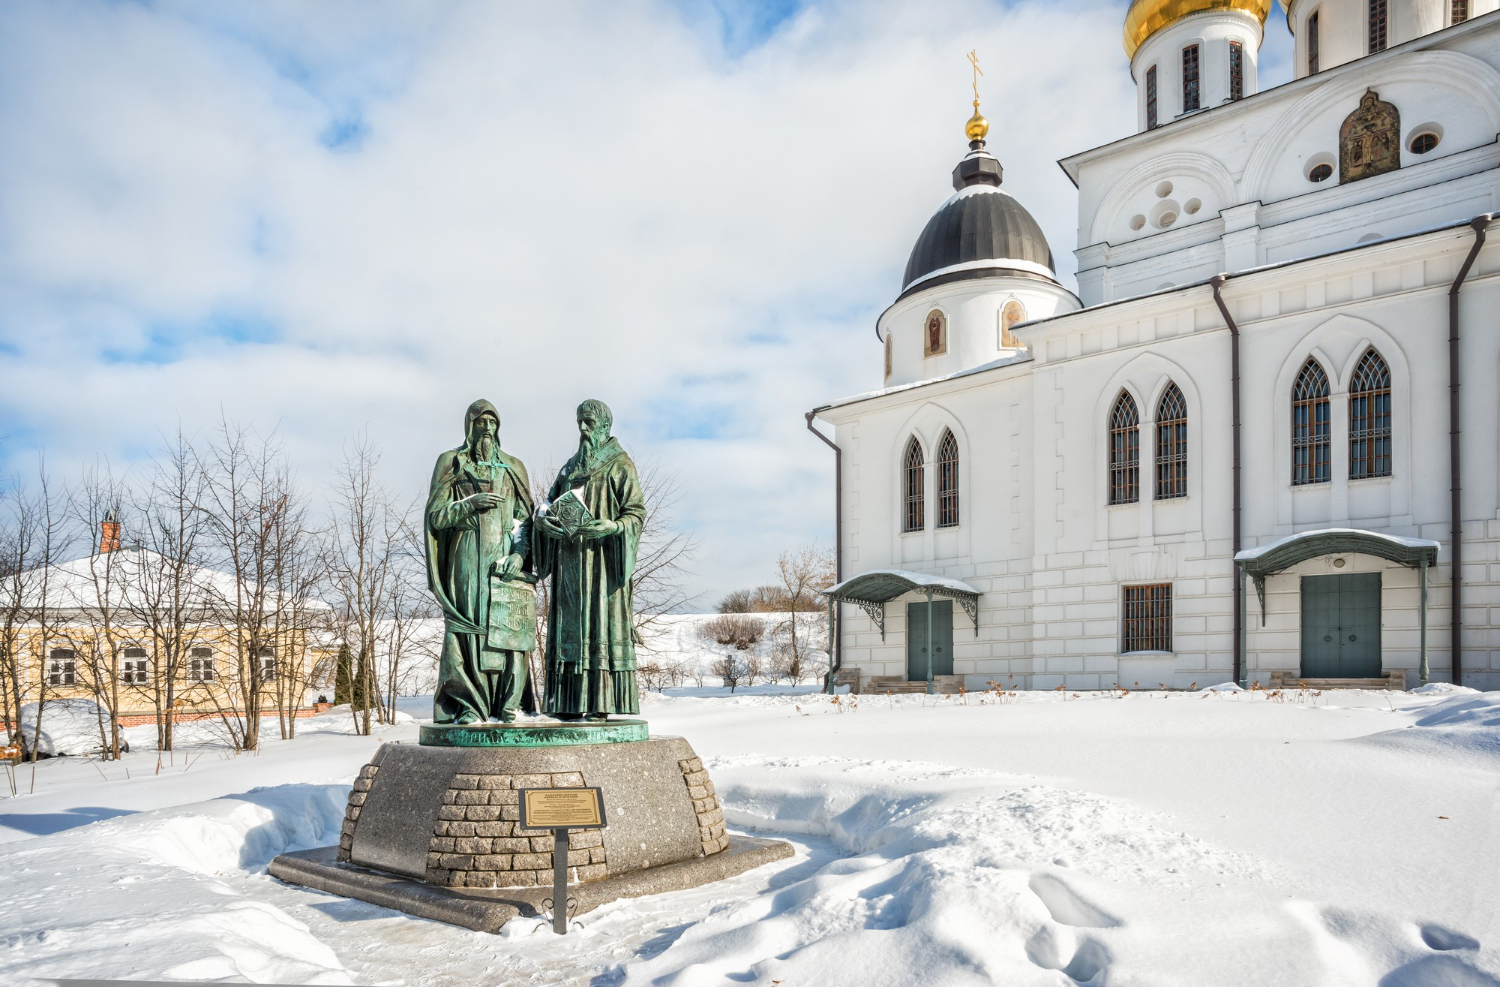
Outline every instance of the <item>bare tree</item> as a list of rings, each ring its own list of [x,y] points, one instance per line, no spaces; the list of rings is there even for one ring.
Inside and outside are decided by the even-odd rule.
[[[822,613],[823,607],[818,592],[833,585],[835,578],[835,561],[832,551],[809,546],[790,552],[783,552],[778,561],[778,571],[781,580],[780,593],[781,612],[785,614],[782,624],[788,631],[786,673],[793,681],[801,681],[811,647],[804,628],[799,634],[799,613]],[[807,624],[805,617],[800,623]]]
[[[678,531],[675,525],[675,511],[680,495],[680,482],[678,476],[654,460],[647,460],[641,465],[639,473],[646,509],[632,582],[635,639],[639,646],[646,638],[646,631],[657,624],[663,615],[679,611],[693,600],[681,583],[687,573],[686,565],[699,548],[696,538]]]
[[[184,674],[193,637],[206,618],[209,601],[201,581],[203,557],[205,516],[198,506],[204,495],[205,477],[196,451],[179,427],[154,459],[152,478],[138,494],[133,513],[136,524],[130,536],[140,547],[125,557],[130,570],[125,601],[131,623],[148,638],[149,688],[155,711],[158,750],[173,750],[174,712],[178,704],[177,683]]]
[[[731,694],[735,691],[745,671],[743,662],[734,654],[730,653],[718,660],[713,667],[713,672],[721,678],[725,687],[731,688]]]
[[[218,624],[230,630],[237,673],[229,683],[233,702],[243,710],[243,721],[234,718],[234,710],[220,709],[221,717],[237,748],[248,750],[258,749],[267,650],[274,660],[276,617],[276,532],[283,515],[295,510],[296,495],[279,443],[272,437],[261,437],[221,416],[215,442],[207,448],[205,462],[205,520],[219,559],[231,577],[229,585],[213,592]],[[210,689],[209,696],[218,705],[218,695]]]
[[[327,554],[312,527],[306,503],[299,497],[289,497],[284,508],[273,516],[269,550],[272,560],[270,567],[273,583],[270,598],[274,604],[270,637],[275,643],[269,666],[262,660],[263,687],[273,694],[282,739],[293,739],[296,734],[296,718],[317,669],[309,658],[315,626],[327,606],[316,600],[315,594],[324,577]]]
[[[382,723],[388,719],[375,676],[376,651],[381,644],[381,624],[391,613],[393,588],[399,577],[395,571],[404,527],[409,523],[409,512],[397,508],[390,493],[377,481],[376,472],[381,454],[366,434],[350,439],[336,468],[337,485],[329,544],[329,571],[336,609],[344,616],[344,641],[350,649],[353,662],[354,696],[363,696],[362,708],[352,710],[358,732],[370,734],[372,707]]]
[[[441,637],[435,643],[423,630],[442,615],[426,585],[424,529],[415,522],[421,511],[415,504],[401,513],[401,525],[394,548],[387,620],[383,622],[381,648],[382,666],[379,671],[388,721],[394,721],[397,700],[407,676],[408,660],[419,655],[432,655],[435,659],[441,646]]]
[[[735,614],[725,614],[703,623],[698,627],[698,635],[703,641],[734,649],[734,653],[727,654],[713,665],[713,670],[733,692],[741,679],[750,675],[750,661],[755,661],[755,674],[759,674],[760,664],[755,649],[764,636],[766,624],[760,618]]]
[[[786,611],[785,591],[779,586],[767,585],[758,587],[733,591],[721,600],[717,607],[718,613],[777,613]]]
[[[127,556],[122,550],[121,535],[126,498],[124,485],[116,479],[106,462],[87,469],[68,501],[68,513],[89,540],[90,551],[68,602],[78,615],[73,632],[80,637],[76,653],[87,656],[85,665],[97,706],[102,747],[109,757],[118,761],[121,745],[119,719],[122,677],[121,658],[125,643],[121,621],[130,614],[124,599],[129,578]]]
[[[34,639],[34,616],[40,613],[44,621],[50,612],[49,585],[52,565],[57,561],[54,539],[59,533],[52,518],[49,487],[44,459],[38,467],[42,494],[30,492],[20,477],[11,478],[4,493],[4,516],[0,533],[0,612],[0,660],[3,664],[4,719],[13,725],[12,741],[20,740],[20,715],[29,693],[27,655],[36,648],[46,648],[45,631],[39,639]],[[45,684],[46,668],[43,663],[41,680]]]
[[[15,733],[33,762],[31,784],[34,791],[37,752],[50,679],[48,647],[52,643],[58,624],[58,610],[54,584],[56,564],[65,556],[69,543],[64,506],[66,491],[60,493],[52,481],[43,455],[38,458],[35,489],[30,493],[20,478],[13,479],[6,493],[7,513],[4,595],[0,623],[4,636],[3,642],[7,700],[6,716],[14,715]],[[26,652],[36,650],[40,669],[36,691],[37,713],[29,743],[22,735],[20,713],[29,696]]]

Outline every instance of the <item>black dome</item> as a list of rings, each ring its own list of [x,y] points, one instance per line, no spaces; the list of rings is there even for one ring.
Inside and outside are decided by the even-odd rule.
[[[1038,268],[1046,270],[1055,283],[1055,269],[1050,249],[1039,224],[1023,206],[1011,196],[990,184],[973,183],[962,188],[932,216],[916,243],[906,267],[902,285],[904,295],[920,278],[963,263],[971,266],[924,282],[920,287],[957,280],[990,276],[1001,273],[1043,278]]]

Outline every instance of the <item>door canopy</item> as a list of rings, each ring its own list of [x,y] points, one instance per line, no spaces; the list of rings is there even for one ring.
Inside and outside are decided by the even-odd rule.
[[[1328,528],[1300,532],[1263,545],[1236,553],[1234,560],[1241,570],[1253,580],[1262,611],[1262,624],[1265,620],[1265,580],[1267,576],[1278,573],[1307,560],[1331,555],[1360,554],[1372,556],[1423,570],[1435,563],[1440,545],[1437,541],[1348,528]]]
[[[884,604],[908,592],[923,592],[930,596],[942,596],[956,600],[970,617],[977,637],[977,603],[980,593],[972,587],[957,579],[898,569],[878,569],[865,572],[823,591],[830,603],[847,602],[859,606],[876,624],[885,640]]]

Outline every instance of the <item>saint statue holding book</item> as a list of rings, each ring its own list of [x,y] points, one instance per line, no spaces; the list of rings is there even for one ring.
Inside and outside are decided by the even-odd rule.
[[[565,719],[604,719],[610,714],[639,713],[634,642],[632,580],[640,535],[645,519],[645,505],[637,469],[611,434],[612,412],[602,401],[587,400],[578,407],[579,448],[561,470],[534,521],[536,571],[540,577],[551,576],[547,633],[544,711]]]
[[[527,654],[536,647],[536,578],[531,572],[531,520],[533,505],[525,465],[499,448],[499,414],[492,403],[480,399],[466,409],[464,445],[438,456],[424,513],[428,583],[443,612],[445,629],[434,702],[434,723],[459,725],[514,720],[517,708],[535,708],[528,675]]]

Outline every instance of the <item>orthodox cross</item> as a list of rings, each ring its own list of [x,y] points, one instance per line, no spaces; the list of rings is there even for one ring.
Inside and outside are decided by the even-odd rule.
[[[979,98],[977,87],[977,80],[983,73],[979,66],[977,55],[977,49],[967,52],[967,58],[970,62],[973,70],[973,86],[976,108],[978,104]]]

